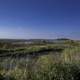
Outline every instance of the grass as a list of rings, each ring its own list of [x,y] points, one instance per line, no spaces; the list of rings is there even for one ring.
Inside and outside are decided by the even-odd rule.
[[[6,73],[2,74],[1,74],[3,79],[4,78],[7,80],[7,79],[12,80],[79,80],[80,71],[80,67],[78,65],[71,63],[64,63],[60,62],[58,64],[58,62],[56,63],[51,55],[46,55],[48,56],[42,56],[37,59],[37,61],[34,60],[29,63],[26,64],[25,62],[26,66],[24,66],[22,62],[22,64],[17,63],[15,68],[10,70],[10,69],[8,70],[3,71]],[[22,67],[19,66],[23,65],[22,66]]]
[[[63,42],[66,44],[57,44],[53,45],[53,44],[40,45],[36,45],[32,46],[33,45],[24,48],[24,47],[17,48],[13,49],[9,49],[3,48],[5,49],[0,49],[0,51],[5,53],[6,52],[12,54],[11,52],[15,52],[14,55],[17,51],[18,53],[22,51],[22,53],[25,52],[30,54],[31,53],[39,52],[42,53],[44,51],[50,50],[52,49],[53,51],[48,53],[47,55],[42,55],[35,58],[29,59],[23,57],[23,58],[18,57],[12,58],[13,57],[2,58],[1,56],[0,61],[0,80],[80,80],[80,45],[76,43],[69,41],[70,42],[66,41],[68,42]],[[57,54],[56,51],[57,51],[59,52]],[[60,50],[62,51],[58,51],[58,50]]]
[[[47,51],[55,51],[59,52],[63,50],[64,48],[65,50],[65,46],[53,45],[47,44],[49,45],[36,45],[38,46],[34,45],[34,46],[23,47],[12,49],[10,49],[0,48],[0,56],[9,56],[7,55],[11,56],[14,55],[15,57],[18,53],[20,55],[21,53],[21,55],[25,53],[27,55],[28,54],[32,54],[37,53],[35,54],[36,56],[38,52],[39,53]]]
[[[69,48],[64,50],[62,55],[63,57],[64,62],[71,63],[76,62],[80,62],[80,47],[75,47],[73,48]]]

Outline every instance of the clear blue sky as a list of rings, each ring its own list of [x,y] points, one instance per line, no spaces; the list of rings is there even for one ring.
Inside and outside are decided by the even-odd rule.
[[[53,39],[59,37],[65,37],[75,39],[80,39],[80,0],[0,0],[0,38],[21,38],[25,39],[38,38],[49,38]]]

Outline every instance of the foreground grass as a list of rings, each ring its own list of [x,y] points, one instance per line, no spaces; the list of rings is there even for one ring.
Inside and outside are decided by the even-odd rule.
[[[24,59],[15,59],[9,58],[8,60],[8,58],[4,60],[1,60],[0,65],[0,80],[80,80],[80,46],[67,46],[66,49],[63,45],[62,47],[58,45],[59,46],[47,45],[47,47],[43,46],[39,46],[39,47],[37,46],[25,48],[20,48],[16,49],[16,51],[20,51],[35,52],[43,50],[52,49],[56,50],[61,49],[63,49],[63,52],[60,54],[53,55],[55,54],[52,53],[47,54],[49,55],[43,55],[36,58],[30,60]]]
[[[3,75],[1,72],[0,80],[5,80],[3,79],[8,80],[79,80],[80,78],[80,69],[78,65],[73,64],[69,64],[63,63],[65,64],[59,63],[57,63],[53,64],[52,61],[48,62],[50,61],[46,62],[41,60],[38,60],[42,62],[39,63],[38,61],[35,65],[35,66],[32,67],[30,63],[27,67],[26,65],[25,68],[20,68],[22,67],[17,66],[12,70],[4,71]]]

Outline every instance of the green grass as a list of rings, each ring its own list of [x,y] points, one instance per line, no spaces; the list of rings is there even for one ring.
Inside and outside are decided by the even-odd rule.
[[[31,61],[27,63],[22,63],[24,62],[20,63],[18,62],[15,67],[16,68],[12,69],[4,70],[3,68],[2,73],[0,70],[1,76],[1,78],[5,78],[7,80],[7,79],[12,80],[79,80],[80,70],[80,66],[76,65],[77,64],[70,63],[56,62],[53,57],[52,55],[44,55],[46,56],[42,56],[40,57],[36,60]],[[25,66],[23,65],[26,64]]]
[[[80,47],[75,47],[73,48],[69,48],[64,50],[62,55],[64,62],[71,63],[76,62],[80,62]]]
[[[1,48],[0,51],[0,55],[4,53],[7,53],[14,54],[10,52],[12,52],[16,53],[17,52],[23,52],[21,53],[25,52],[30,54],[31,53],[39,52],[44,51],[46,51],[50,49],[50,50],[52,49],[53,51],[46,55],[39,56],[35,58],[27,60],[27,58],[23,58],[25,57],[19,59],[17,58],[10,58],[12,57],[2,59],[1,57],[0,60],[0,80],[80,80],[80,44],[76,43],[75,43],[72,41],[68,41],[64,42],[64,44],[53,44],[37,45],[31,45],[27,47],[23,47],[11,49]],[[61,52],[57,50],[62,50]],[[58,51],[58,53],[55,52]]]

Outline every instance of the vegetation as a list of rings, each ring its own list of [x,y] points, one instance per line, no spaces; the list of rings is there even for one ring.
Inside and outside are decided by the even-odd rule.
[[[12,45],[13,42],[12,42],[9,44],[13,46],[12,47],[8,47],[9,43],[5,43],[7,47],[1,47],[0,50],[0,80],[80,80],[80,43],[79,41],[75,41],[66,39],[67,40],[63,39],[59,39],[57,43],[57,40],[54,44],[53,40],[51,44],[51,41],[50,43],[46,41],[44,41],[41,43],[40,44],[37,40],[37,43],[27,44],[25,44],[25,47],[23,43],[18,45],[20,45],[22,46],[20,47]],[[0,46],[4,46],[4,42],[3,45]],[[15,56],[13,57],[11,56],[13,55]],[[20,57],[19,54],[21,54],[21,55]],[[19,56],[16,56],[14,55],[18,55]],[[35,56],[35,57],[32,56],[36,55]],[[23,55],[24,53],[24,56],[22,56]],[[17,45],[19,44],[15,44]],[[1,43],[2,45],[2,42]],[[41,54],[43,55],[40,55]]]

